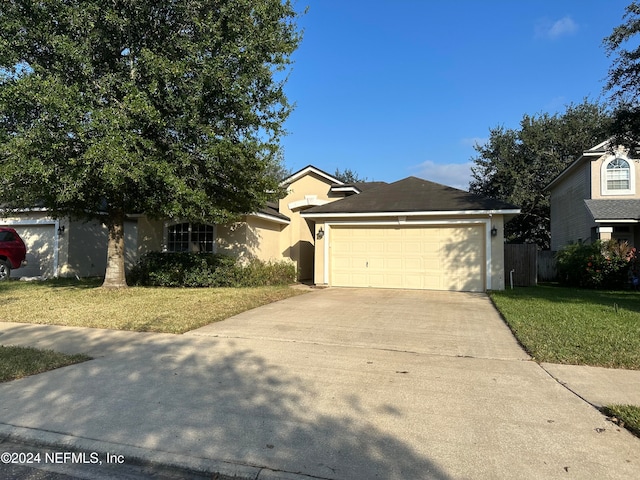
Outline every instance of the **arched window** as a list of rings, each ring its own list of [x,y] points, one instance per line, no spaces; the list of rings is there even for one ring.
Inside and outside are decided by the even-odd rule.
[[[630,167],[628,161],[618,158],[616,158],[607,164],[606,180],[607,184],[607,190],[630,190]]]
[[[215,227],[211,225],[194,223],[180,223],[167,226],[167,252],[202,252],[213,253],[215,250]]]
[[[602,190],[602,195],[622,195],[635,193],[635,181],[634,165],[629,161],[618,157],[603,163],[601,172]]]

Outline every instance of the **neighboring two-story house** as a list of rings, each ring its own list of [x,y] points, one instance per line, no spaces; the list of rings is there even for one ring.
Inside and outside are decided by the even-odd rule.
[[[551,221],[551,250],[556,251],[571,243],[615,239],[628,242],[631,246],[640,244],[640,169],[639,159],[633,159],[625,149],[619,148],[612,152],[607,141],[586,151],[547,186],[550,193]]]

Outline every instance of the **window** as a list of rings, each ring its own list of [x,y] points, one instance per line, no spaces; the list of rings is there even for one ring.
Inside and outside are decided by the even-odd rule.
[[[167,251],[172,252],[204,252],[211,253],[215,251],[215,226],[203,224],[181,223],[168,226],[167,232]]]
[[[628,161],[618,158],[617,158],[607,164],[607,171],[606,178],[608,190],[630,190],[630,169]]]
[[[603,163],[601,172],[602,178],[602,195],[618,195],[631,194],[635,193],[635,175],[633,170],[634,166],[630,161],[620,158],[615,158],[611,160]]]

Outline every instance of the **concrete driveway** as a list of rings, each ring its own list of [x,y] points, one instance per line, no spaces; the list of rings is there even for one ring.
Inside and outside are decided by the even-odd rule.
[[[410,290],[334,288],[315,292],[283,302],[274,303],[190,332],[189,335],[243,338],[283,342],[295,342],[447,356],[461,356],[481,358],[526,360],[530,357],[521,349],[485,294]]]
[[[181,336],[9,324],[0,324],[0,343],[28,344],[93,354],[96,360],[0,385],[0,433],[78,447],[260,479],[539,479],[572,478],[633,479],[639,470],[640,440],[607,421],[599,412],[555,381],[521,350],[484,294],[385,290],[329,289],[319,290],[250,311]]]

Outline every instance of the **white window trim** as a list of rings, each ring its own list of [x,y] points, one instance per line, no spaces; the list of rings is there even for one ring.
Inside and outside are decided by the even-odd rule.
[[[636,191],[635,178],[635,162],[623,155],[616,156],[611,156],[601,164],[601,177],[600,181],[601,187],[601,195],[605,196],[628,195],[634,195]],[[626,161],[629,166],[630,183],[629,181],[630,189],[607,189],[607,166],[616,159],[620,159]]]
[[[175,220],[173,221],[168,221],[164,222],[163,229],[162,252],[171,253],[168,249],[168,233],[169,227],[185,223],[189,223],[190,232],[191,234],[191,226],[195,223],[202,223],[204,222],[192,222],[181,220]],[[204,223],[205,225],[213,226],[213,252],[208,253],[217,253],[218,244],[217,237],[217,224]]]

